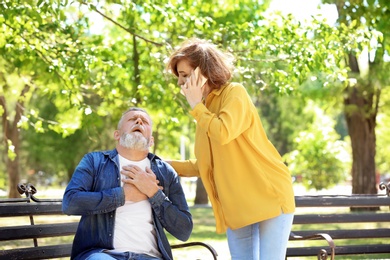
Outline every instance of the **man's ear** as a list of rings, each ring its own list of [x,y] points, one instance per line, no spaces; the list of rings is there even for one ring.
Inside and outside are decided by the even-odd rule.
[[[154,144],[154,137],[152,136],[151,135],[149,143],[149,147],[152,147]]]
[[[119,130],[115,130],[114,133],[114,138],[115,140],[119,140],[120,139],[120,135]]]

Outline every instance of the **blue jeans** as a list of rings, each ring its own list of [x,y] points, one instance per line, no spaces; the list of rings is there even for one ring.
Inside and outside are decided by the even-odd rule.
[[[105,251],[103,252],[95,253],[86,258],[85,260],[160,260],[162,259],[158,258],[143,254],[139,254],[130,252],[117,252]]]
[[[274,218],[266,220],[234,230],[228,229],[227,232],[227,236],[229,248],[232,260],[284,260],[285,258],[288,240],[292,225],[293,219],[293,214],[282,214]]]

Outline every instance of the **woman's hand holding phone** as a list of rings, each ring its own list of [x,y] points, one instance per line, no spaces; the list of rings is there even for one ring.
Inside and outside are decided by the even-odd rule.
[[[191,74],[187,79],[186,83],[182,86],[182,94],[184,94],[186,98],[192,109],[199,103],[202,101],[203,92],[203,88],[207,80],[201,73],[199,68],[197,67]]]

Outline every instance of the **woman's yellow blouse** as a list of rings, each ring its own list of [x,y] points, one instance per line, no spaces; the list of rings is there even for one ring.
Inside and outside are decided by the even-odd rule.
[[[235,229],[267,219],[275,217],[282,213],[293,213],[295,209],[294,195],[291,176],[287,167],[283,162],[281,156],[267,137],[256,109],[246,90],[240,83],[230,83],[217,90],[213,90],[208,96],[204,104],[198,103],[191,112],[197,123],[195,142],[195,152],[196,160],[173,161],[172,165],[180,176],[185,176],[189,177],[200,176],[205,187],[212,205],[216,222],[216,231],[221,234],[228,228]]]

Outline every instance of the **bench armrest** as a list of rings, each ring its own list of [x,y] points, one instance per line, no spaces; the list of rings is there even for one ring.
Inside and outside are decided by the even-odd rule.
[[[316,240],[325,239],[327,242],[330,249],[331,255],[331,260],[334,260],[335,256],[335,245],[333,240],[331,236],[325,233],[316,233],[311,235],[305,236],[301,236],[297,235],[292,232],[290,234],[290,240]],[[325,249],[321,249],[318,253],[318,255],[317,255],[319,260],[326,260],[328,256],[328,254],[326,250]]]
[[[215,249],[211,246],[205,243],[201,242],[187,242],[189,243],[184,243],[175,245],[171,245],[172,250],[173,249],[189,247],[194,246],[202,246],[206,248],[210,251],[213,256],[213,259],[216,260],[217,260],[217,255],[218,255]]]

